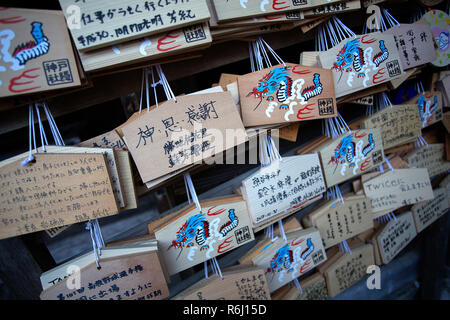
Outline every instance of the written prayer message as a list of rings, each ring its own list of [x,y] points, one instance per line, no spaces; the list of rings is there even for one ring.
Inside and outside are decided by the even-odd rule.
[[[408,211],[396,217],[396,220],[392,220],[385,226],[377,237],[378,246],[382,261],[385,264],[389,263],[396,255],[410,243],[417,234],[412,213]]]
[[[433,191],[434,195],[434,199],[430,200],[423,204],[417,204],[412,207],[412,211],[417,230],[417,232],[421,232],[445,213],[447,212],[448,206],[448,196],[445,188],[438,188]]]
[[[176,97],[177,101],[170,100],[149,111],[144,110],[140,117],[123,127],[124,138],[135,162],[143,182],[148,182],[169,173],[213,156],[248,140],[233,99],[229,92],[222,92],[218,93],[201,94]]]
[[[404,104],[402,105],[396,105],[391,108],[387,107],[371,116],[367,119],[363,121],[361,126],[366,129],[375,128],[380,128],[384,149],[388,149],[392,147],[414,141],[421,135],[421,130],[422,128],[419,113],[416,105],[412,104]]]
[[[375,213],[381,211],[394,210],[401,207],[423,201],[433,199],[433,192],[427,169],[423,168],[411,168],[409,169],[396,169],[393,171],[389,171],[363,183],[364,192],[371,201],[372,211]]]
[[[170,30],[207,20],[210,16],[205,0],[152,1],[124,0],[60,0],[61,7],[64,13],[76,47],[79,51],[97,48],[116,43],[134,39],[166,30]]]
[[[272,162],[269,166],[262,168],[242,182],[242,193],[247,202],[249,210],[254,226],[261,224],[269,219],[282,214],[295,206],[299,206],[308,200],[318,196],[326,190],[319,159],[317,154],[309,154],[300,156],[284,157],[280,162],[279,160]]]
[[[393,35],[400,56],[400,60],[404,70],[408,69],[434,61],[436,57],[435,55],[434,40],[431,29],[428,25],[419,23],[413,24],[401,24],[393,27],[385,31],[384,33]]]
[[[382,141],[380,131],[377,127],[372,129],[368,129],[352,131],[341,136],[319,148],[319,153],[324,169],[324,174],[326,181],[327,187],[330,187],[357,176],[366,172],[370,169],[384,162],[384,154]]]
[[[427,168],[429,176],[433,177],[442,173],[444,173],[450,169],[450,161],[446,161],[444,158],[444,144],[440,143],[435,144],[429,144],[421,147],[406,155],[405,159],[408,163],[410,167]]]
[[[101,267],[99,270],[94,262],[78,272],[50,287],[42,292],[40,296],[41,300],[158,300],[163,299],[169,296],[169,292],[157,252],[153,251],[145,254],[133,255],[117,258],[113,260],[101,261]],[[80,287],[70,286],[70,281],[74,281],[78,276]]]
[[[332,74],[330,70],[308,67],[287,63],[286,66],[280,65],[244,75],[238,77],[239,94],[243,122],[246,127],[268,124],[280,123],[322,118],[336,117],[337,109]]]
[[[164,259],[168,274],[172,275],[217,256],[253,240],[254,236],[247,210],[245,201],[240,197],[201,203],[202,210],[201,212],[193,205],[183,213],[175,220],[163,223],[155,228],[155,235],[161,249],[161,253]]]
[[[24,167],[20,165],[22,159],[0,167],[0,238],[5,238],[103,217],[118,213],[117,204],[113,192],[104,154],[34,154],[36,162]]]
[[[324,68],[328,69],[332,69],[334,78],[336,97],[340,97],[373,86],[389,81],[402,76],[403,72],[398,51],[392,35],[377,33],[371,33],[365,35],[353,37],[342,41],[337,45],[326,52],[322,52],[319,56],[320,65]]]

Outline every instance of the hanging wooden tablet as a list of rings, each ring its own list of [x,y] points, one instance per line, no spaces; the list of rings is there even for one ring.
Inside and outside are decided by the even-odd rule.
[[[0,62],[1,77],[0,86],[0,97],[20,95],[78,86],[81,84],[78,69],[62,12],[56,11],[7,8],[2,8],[0,15],[1,26],[0,30],[1,40],[0,47],[1,51]]]
[[[238,0],[223,1],[221,0],[213,0],[214,7],[217,14],[217,18],[219,22],[248,17],[266,15],[272,13],[281,13],[281,12],[297,10],[318,6],[332,2],[338,2],[342,0],[295,0],[291,1],[269,0],[258,1]]]
[[[305,278],[299,282],[301,288],[302,288],[301,292],[296,286],[290,286],[288,284],[274,292],[272,296],[272,300],[328,300],[328,293],[325,278],[321,274],[317,272],[310,276]],[[281,289],[283,292],[279,294],[278,293]]]
[[[421,135],[421,129],[422,129],[419,112],[416,105],[411,104],[394,105],[392,108],[388,106],[372,115],[361,123],[361,127],[365,129],[377,128],[381,129],[381,133],[384,149],[386,149],[399,145],[414,141]]]
[[[43,291],[40,296],[41,300],[153,300],[160,300],[169,296],[169,291],[156,250],[142,254],[125,256],[117,259],[102,261],[100,271],[96,266],[95,262],[53,286]],[[79,278],[79,287],[75,287],[74,283],[76,278]]]
[[[408,211],[396,216],[396,220],[392,220],[385,225],[377,237],[378,246],[383,264],[387,264],[399,254],[415,237],[417,233],[413,217],[411,211]]]
[[[433,177],[442,173],[444,173],[450,169],[450,161],[445,160],[444,148],[444,144],[440,143],[435,144],[429,144],[421,147],[406,155],[405,159],[411,167],[422,168],[427,168],[429,176]]]
[[[223,279],[214,274],[205,279],[201,280],[191,287],[177,295],[173,300],[271,300],[266,278],[263,269],[257,268],[250,266],[242,266],[238,266],[222,270]]]
[[[207,23],[200,23],[167,32],[155,34],[147,37],[129,41],[87,52],[80,52],[80,57],[85,71],[96,71],[104,68],[122,66],[147,61],[204,48],[210,45],[212,40],[210,31]]]
[[[374,255],[374,250],[372,244],[366,244],[352,249],[352,254],[348,253],[341,256],[323,272],[326,279],[328,290],[329,297],[334,297],[358,281],[366,275],[367,267],[375,264]]]
[[[156,239],[158,240],[168,273],[172,275],[238,247],[254,239],[251,223],[248,215],[245,201],[240,197],[228,197],[220,200],[213,200],[201,203],[202,212],[199,212],[195,205],[191,205],[171,219],[154,228]]]
[[[247,137],[232,97],[229,92],[201,94],[177,97],[177,102],[171,100],[161,104],[159,108],[144,112],[142,116],[125,125],[122,129],[128,148],[132,155],[143,182],[147,182],[184,167],[201,161],[247,141]],[[230,139],[230,135],[235,138]]]
[[[205,0],[171,2],[162,0],[157,3],[152,1],[144,2],[137,0],[122,1],[118,0],[88,1],[81,2],[72,0],[59,0],[60,4],[68,22],[68,26],[78,51],[89,50],[154,34],[179,28],[208,20],[210,16]]]
[[[126,149],[126,145],[118,134],[116,130],[113,130],[77,144],[81,147],[113,148],[117,166],[119,180],[121,185],[122,194],[125,206],[121,210],[127,210],[137,208],[137,199],[134,179],[131,165],[129,152],[122,149]]]
[[[304,17],[312,17],[320,15],[335,14],[345,12],[355,11],[356,10],[361,9],[361,2],[358,0],[352,0],[348,1],[345,1],[337,3],[333,3],[329,4],[329,3],[307,10],[303,11]]]
[[[424,14],[419,22],[425,23],[430,26],[438,49],[436,51],[436,59],[431,63],[438,67],[443,67],[448,65],[450,61],[450,47],[449,43],[450,27],[450,19],[447,13],[437,9],[433,9]]]
[[[304,274],[326,260],[326,254],[322,245],[322,241],[320,237],[319,231],[313,228],[290,231],[286,232],[287,244],[281,236],[273,242],[269,239],[267,245],[260,249],[252,261],[255,265],[265,270],[270,292],[274,291],[289,282],[290,282]]]
[[[318,51],[304,51],[300,53],[300,55],[299,64],[304,66],[315,67],[319,67],[318,56],[320,52]]]
[[[110,177],[114,195],[118,205],[120,209],[121,208],[125,207],[124,198],[122,194],[122,186],[119,175],[117,162],[116,155],[114,150],[109,148],[87,148],[83,147],[61,146],[47,146],[46,149],[48,153],[58,153],[80,154],[80,153],[87,154],[104,154],[106,158],[108,171]]]
[[[314,154],[297,156],[285,157],[280,161],[278,160],[272,162],[269,166],[263,167],[259,170],[242,181],[242,194],[247,203],[250,216],[254,227],[256,227],[271,219],[278,217],[295,206],[320,195],[326,190],[318,156]]]
[[[449,202],[447,207],[450,207],[450,175],[448,175],[440,182],[439,187],[440,187],[445,189],[447,193],[447,197],[448,201]]]
[[[341,41],[338,45],[320,54],[319,59],[322,68],[331,69],[333,73],[335,87],[336,97],[341,97],[363,89],[383,83],[399,77],[403,74],[403,69],[401,65],[399,54],[392,35],[379,33],[370,33],[365,35],[357,36]]]
[[[115,130],[113,130],[97,136],[87,140],[83,141],[78,144],[79,147],[102,148],[108,148],[119,149],[126,148],[125,144],[121,138]]]
[[[320,147],[318,151],[324,171],[325,180],[328,188],[362,174],[374,167],[384,162],[384,155],[383,146],[380,129],[374,128],[372,129],[365,129],[348,132]]]
[[[318,208],[303,218],[304,224],[317,228],[320,232],[324,247],[326,249],[355,236],[358,234],[374,227],[370,202],[370,199],[364,196],[353,195],[343,196],[344,203],[336,199],[327,201]]]
[[[398,169],[386,172],[370,180],[363,182],[363,188],[366,195],[371,201],[372,212],[387,211],[391,211],[404,206],[428,200],[433,199],[433,193],[427,169],[423,168],[411,168],[409,169]]]
[[[40,279],[43,290],[45,290],[62,281],[75,272],[74,268],[69,268],[72,266],[78,267],[79,269],[83,269],[96,261],[92,250],[87,253],[70,260],[54,268],[42,273]],[[149,241],[133,241],[126,246],[122,245],[112,246],[110,247],[107,243],[107,247],[102,249],[99,259],[100,262],[119,258],[123,256],[143,254],[152,250],[157,250],[157,244],[153,239]]]
[[[448,196],[445,188],[438,188],[433,190],[434,198],[430,200],[423,204],[416,204],[412,206],[411,210],[413,214],[417,232],[421,232],[431,224],[447,212],[449,208]]]
[[[421,94],[408,101],[407,104],[414,104],[418,107],[422,125],[422,129],[423,128],[427,127],[443,119],[442,94],[438,91],[428,91],[424,93],[426,94]]]
[[[431,29],[427,24],[415,23],[413,24],[402,24],[394,26],[385,31],[384,33],[393,35],[399,53],[402,66],[404,70],[408,69],[434,61],[436,59],[433,35]]]
[[[370,95],[363,97],[355,99],[356,100],[351,101],[351,103],[363,105],[368,106],[373,106],[374,101],[374,97],[373,95]]]
[[[238,77],[238,83],[243,124],[247,127],[268,124],[272,124],[321,118],[336,117],[337,109],[331,72],[320,68],[306,67],[286,62],[286,66],[280,65],[254,72]]]
[[[302,32],[303,33],[305,34],[306,33],[313,29],[322,23],[328,20],[329,18],[330,17],[327,16],[323,17],[312,18],[310,19],[315,19],[311,21],[300,27]]]
[[[104,154],[34,154],[36,162],[23,168],[20,164],[23,158],[6,165],[0,165],[0,181],[1,187],[0,198],[1,208],[0,238],[5,238],[103,217],[118,213],[118,209],[112,187]]]

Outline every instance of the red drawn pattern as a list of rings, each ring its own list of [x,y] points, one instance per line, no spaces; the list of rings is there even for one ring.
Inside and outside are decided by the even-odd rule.
[[[284,16],[274,16],[272,17],[266,16],[264,17],[265,19],[270,21],[271,20],[277,20],[282,18]]]
[[[308,259],[301,267],[299,271],[300,274],[302,274],[309,270],[311,267],[310,262],[311,264],[311,259]]]
[[[175,45],[170,47],[170,45],[175,42],[176,42],[176,40],[180,35],[175,34],[175,35],[168,33],[163,37],[159,39],[158,40],[157,50],[160,51],[164,52],[172,50],[177,48],[181,46],[181,44]],[[165,41],[170,38],[174,40]],[[169,46],[169,47],[165,48],[162,48],[165,46]]]
[[[208,216],[213,216],[218,215],[224,212],[225,212],[226,209],[222,208],[217,210],[218,211],[212,212],[210,211],[212,210],[217,207],[215,206],[214,206],[210,208],[207,213]]]
[[[298,238],[294,238],[291,242],[291,246],[295,246],[302,243],[305,239],[303,238],[302,237],[299,241],[295,242]]]
[[[20,75],[16,77],[14,77],[10,79],[10,83],[8,88],[10,92],[16,93],[20,93],[34,90],[40,88],[40,86],[30,87],[21,89],[17,89],[14,87],[19,86],[23,86],[34,83],[34,80],[25,81],[21,82],[20,80],[23,78],[28,79],[34,79],[40,76],[39,74],[33,75],[29,74],[35,70],[39,70],[41,68],[34,68],[32,69],[26,70]]]
[[[221,254],[230,250],[234,248],[235,247],[231,246],[232,240],[231,241],[232,236],[230,236],[224,240],[218,247],[217,253]]]
[[[380,83],[386,80],[386,78],[384,78],[385,70],[384,66],[383,68],[379,69],[379,71],[375,74],[374,75],[372,81],[375,85],[376,84]]]
[[[0,18],[0,23],[3,24],[12,24],[19,23],[25,21],[26,21],[26,19],[21,17],[22,16],[15,16],[13,17],[9,17],[1,19]]]
[[[360,139],[366,136],[368,134],[363,132],[360,135],[360,131],[362,130],[356,130],[354,134],[354,136],[356,139]]]
[[[364,35],[363,37],[362,35],[361,42],[365,44],[370,44],[378,40],[374,39],[376,38],[371,38],[367,40],[364,39],[370,35]]]
[[[283,7],[280,6],[287,4],[286,3],[286,1],[273,0],[272,8],[275,10],[282,10],[290,7],[288,6],[290,5],[287,5]]]
[[[360,169],[360,171],[365,171],[369,168],[370,164],[371,157],[369,157],[361,164]]]
[[[298,67],[296,64],[292,70],[292,72],[298,74],[303,75],[311,73],[311,71],[306,69],[307,70],[300,71],[296,71],[297,66]]]
[[[310,115],[313,110],[313,108],[309,108],[315,104],[313,103],[309,103],[311,104],[308,104],[304,107],[300,109],[299,110],[297,114],[297,118],[301,120],[305,120],[308,119],[313,118],[313,115],[309,116],[306,115]]]

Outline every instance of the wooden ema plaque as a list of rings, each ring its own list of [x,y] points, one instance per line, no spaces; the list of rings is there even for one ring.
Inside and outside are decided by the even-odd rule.
[[[407,205],[429,200],[434,198],[430,180],[427,169],[423,168],[410,168],[408,169],[398,169],[386,172],[370,180],[363,182],[363,188],[366,195],[371,201],[372,212],[387,211],[391,211]]]
[[[265,270],[270,292],[272,292],[284,285],[292,281],[326,260],[326,254],[322,244],[319,231],[313,228],[290,231],[286,232],[287,244],[282,237],[278,237],[274,242],[268,239],[268,244],[261,248],[254,258],[252,258],[252,262],[257,266]]]
[[[401,24],[390,28],[383,33],[394,35],[393,36],[399,53],[402,66],[404,70],[408,69],[434,61],[436,57],[435,55],[434,40],[431,29],[427,24],[415,23],[413,24]]]
[[[79,143],[78,146],[82,147],[99,148],[103,148],[122,149],[127,147],[121,138],[115,130],[113,130],[97,136]]]
[[[287,157],[274,161],[268,166],[262,168],[252,175],[242,181],[242,193],[245,200],[246,200],[253,226],[257,227],[265,222],[281,215],[297,206],[301,206],[305,202],[314,198],[322,194],[326,190],[319,159],[317,154],[304,155]]]
[[[86,0],[81,2],[74,0],[60,0],[60,5],[66,17],[67,23],[76,47],[80,51],[85,51],[154,34],[179,28],[208,20],[210,16],[205,0],[183,0],[175,2],[163,1],[156,2],[152,1],[144,2],[137,0],[129,0],[125,1],[117,0]]]
[[[419,112],[416,105],[412,104],[408,104],[406,105],[396,105],[391,108],[387,107],[371,116],[362,122],[361,127],[365,129],[377,128],[381,129],[381,133],[384,149],[388,149],[400,145],[414,141],[421,135],[421,129],[422,129]]]
[[[365,231],[374,227],[370,203],[370,200],[364,196],[354,195],[349,196],[344,196],[344,204],[337,199],[326,202],[316,210],[304,218],[304,223],[313,226],[319,230],[322,238],[325,249],[333,246],[343,241],[353,237]]]
[[[351,0],[349,1],[344,1],[339,3],[335,3],[327,4],[307,10],[303,12],[304,17],[312,17],[325,15],[338,14],[338,13],[354,11],[360,9],[361,9],[361,1],[357,0]]]
[[[8,8],[2,8],[0,14],[1,28],[0,26],[1,42],[0,47],[1,51],[0,66],[1,73],[0,90],[0,97],[20,95],[78,86],[81,85],[76,61],[62,13],[58,11]]]
[[[417,96],[406,103],[411,104],[415,104],[418,108],[423,129],[443,119],[442,94],[438,91],[434,91],[430,92],[428,91],[423,94]]]
[[[217,274],[209,275],[208,279],[202,279],[194,285],[176,296],[173,300],[271,300],[266,278],[263,269],[247,266],[239,266],[241,265],[223,270],[222,271],[223,280]]]
[[[153,300],[160,300],[169,296],[169,292],[160,262],[156,250],[143,254],[127,256],[116,259],[100,262],[101,268],[98,270],[95,262],[75,273],[51,287],[43,291],[40,296],[41,300]],[[78,277],[79,287],[74,287]]]
[[[328,300],[328,293],[325,279],[323,275],[318,272],[298,282],[303,290],[301,291],[295,286],[289,287],[289,283],[275,292],[272,297],[273,300]],[[276,294],[280,291],[283,291],[278,294]]]
[[[413,240],[417,233],[412,213],[408,211],[396,216],[396,220],[389,221],[382,229],[382,231],[378,234],[377,239],[379,252],[382,260],[382,263],[387,264],[393,259]]]
[[[195,205],[191,205],[180,213],[159,225],[154,228],[156,238],[158,241],[168,274],[172,275],[224,253],[229,251],[253,240],[254,236],[245,201],[240,197],[229,197],[224,199],[205,202],[201,203],[202,212],[199,212]]]
[[[140,39],[133,40],[87,52],[80,52],[80,58],[85,71],[95,71],[111,67],[123,66],[156,59],[207,47],[212,43],[211,34],[207,23],[199,23],[179,29],[150,36]]]
[[[384,157],[383,144],[382,142],[380,129],[375,128],[371,129],[365,129],[348,132],[339,137],[334,139],[318,149],[318,151],[324,171],[325,180],[328,188],[355,177],[364,173],[376,166],[384,162]]]
[[[274,124],[322,118],[337,117],[337,108],[331,71],[319,68],[306,67],[286,62],[286,66],[280,65],[254,72],[238,77],[238,83],[242,118],[245,127],[269,124]]]
[[[439,218],[449,210],[448,196],[445,188],[438,188],[434,190],[433,189],[434,199],[430,200],[423,204],[418,204],[414,205],[411,209],[413,214],[417,232],[421,232],[427,227]]]
[[[322,67],[333,71],[335,87],[336,97],[341,97],[394,79],[402,76],[403,72],[398,51],[393,36],[389,34],[375,33],[370,33],[365,35],[353,37],[341,41],[338,45],[319,55],[319,62]]]
[[[323,272],[327,282],[328,291],[329,297],[334,297],[358,281],[366,275],[367,267],[375,264],[374,255],[374,249],[372,244],[366,244],[352,249],[352,254],[348,253],[342,255]]]
[[[136,118],[122,127],[124,138],[135,162],[144,183],[151,181],[169,173],[213,156],[248,140],[246,133],[230,92],[219,92],[215,93],[190,95],[176,97],[177,101],[170,100],[160,105],[160,107],[149,111],[142,111],[143,115]]]
[[[318,6],[334,2],[338,2],[342,0],[294,0],[290,1],[270,0],[253,1],[243,0],[231,0],[227,1],[217,0],[212,0],[214,5],[215,11],[217,15],[217,19],[219,23],[225,21],[242,19],[248,17],[258,17],[258,16],[297,10]]]
[[[22,159],[0,167],[0,179],[1,189],[0,196],[1,210],[0,239],[80,222],[116,214],[118,210],[106,164],[104,154],[34,154],[36,162],[24,167],[20,165]]]
[[[408,163],[410,167],[423,168],[427,168],[429,176],[433,177],[442,173],[444,173],[450,169],[450,161],[445,161],[444,148],[444,144],[440,143],[430,144],[421,147],[406,155],[405,159]]]

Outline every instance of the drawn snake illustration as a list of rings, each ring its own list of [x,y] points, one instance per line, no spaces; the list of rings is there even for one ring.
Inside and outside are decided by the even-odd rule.
[[[32,40],[17,46],[14,50],[12,56],[18,61],[20,65],[24,65],[27,61],[38,57],[45,54],[49,52],[50,44],[48,38],[44,35],[41,22],[32,22],[31,25],[32,27],[31,34],[33,37],[34,41]]]
[[[389,53],[386,48],[384,42],[384,40],[380,40],[379,43],[379,47],[381,51],[374,56],[373,61],[374,63],[377,67],[384,61],[389,57]]]
[[[311,98],[317,96],[321,94],[323,90],[323,87],[320,81],[320,74],[316,73],[313,76],[313,85],[310,86],[302,90],[301,96],[303,97],[305,101],[307,101]]]
[[[229,216],[229,221],[228,221],[220,227],[219,232],[220,234],[221,232],[222,236],[226,236],[226,234],[232,230],[238,225],[239,221],[236,215],[235,214],[235,209],[229,209],[229,213],[228,218]]]
[[[201,246],[200,250],[208,249],[210,247],[208,245],[204,245],[208,238],[210,237],[209,224],[205,217],[205,214],[199,213],[189,218],[178,231],[176,236],[176,240],[173,240],[171,245],[168,248],[169,251],[172,247],[179,248],[190,247],[194,245],[194,242],[200,246]]]
[[[350,167],[355,165],[354,160],[356,156],[356,151],[355,142],[353,141],[353,137],[354,136],[350,135],[343,138],[337,146],[335,150],[334,156],[331,157],[330,163],[342,164],[346,161],[349,163]],[[371,151],[372,151],[375,145],[372,134],[368,134],[368,144],[363,148],[362,153],[364,157]]]
[[[280,272],[283,268],[288,270],[288,272],[293,270],[291,265],[296,262],[294,258],[293,252],[287,243],[286,245],[277,250],[277,251],[271,260],[267,272]],[[311,238],[307,238],[307,247],[301,254],[300,259],[304,261],[311,253],[314,249],[314,245],[312,243]]]

